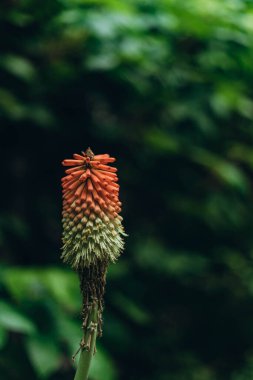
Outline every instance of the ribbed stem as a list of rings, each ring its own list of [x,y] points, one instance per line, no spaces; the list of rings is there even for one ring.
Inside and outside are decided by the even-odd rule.
[[[74,380],[87,380],[92,358],[95,352],[96,341],[98,321],[98,307],[97,303],[94,303],[91,308],[87,321],[86,326],[84,326],[84,334],[83,339],[81,345],[81,351],[77,369]]]

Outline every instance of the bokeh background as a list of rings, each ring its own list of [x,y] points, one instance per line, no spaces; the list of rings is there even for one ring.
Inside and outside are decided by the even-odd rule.
[[[63,174],[61,160],[90,146],[96,153],[109,153],[117,158],[125,227],[128,235],[125,252],[117,264],[111,267],[108,276],[104,317],[104,334],[98,343],[98,351],[91,370],[90,380],[251,380],[253,376],[253,46],[253,5],[251,0],[128,0],[124,2],[111,0],[1,0],[0,20],[0,113],[1,117],[0,160],[1,164],[0,185],[0,378],[6,380],[34,379],[55,380],[73,379],[74,373],[71,356],[77,349],[81,337],[80,320],[80,299],[77,276],[60,261],[61,233],[61,198],[60,179]]]

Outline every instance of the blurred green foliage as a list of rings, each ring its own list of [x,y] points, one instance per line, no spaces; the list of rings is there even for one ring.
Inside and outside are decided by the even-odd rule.
[[[183,2],[172,0],[129,0],[125,2],[110,0],[35,0],[2,0],[0,8],[0,54],[1,180],[0,247],[1,251],[0,288],[0,377],[7,380],[32,379],[72,379],[74,372],[71,356],[78,347],[81,336],[80,319],[80,297],[76,275],[60,263],[61,209],[60,178],[63,173],[60,161],[90,146],[97,153],[107,152],[117,157],[126,230],[129,234],[124,255],[109,271],[104,320],[104,336],[99,342],[91,373],[91,380],[250,380],[253,376],[253,198],[252,194],[253,166],[253,6],[250,0],[190,0]]]

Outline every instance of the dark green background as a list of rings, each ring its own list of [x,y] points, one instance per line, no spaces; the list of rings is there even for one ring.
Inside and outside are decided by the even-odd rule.
[[[95,153],[108,153],[117,158],[123,206],[124,225],[129,236],[126,240],[126,250],[117,264],[111,267],[108,276],[104,317],[104,334],[98,343],[98,352],[91,371],[91,380],[251,380],[253,376],[253,166],[253,6],[251,1],[235,0],[129,0],[125,1],[101,0],[2,0],[0,16],[0,113],[1,117],[0,160],[0,244],[1,254],[0,277],[0,378],[4,380],[34,379],[61,380],[73,379],[74,373],[70,357],[78,346],[81,336],[79,309],[81,302],[77,278],[74,273],[60,262],[61,232],[61,198],[60,179],[63,174],[62,160],[91,146]]]

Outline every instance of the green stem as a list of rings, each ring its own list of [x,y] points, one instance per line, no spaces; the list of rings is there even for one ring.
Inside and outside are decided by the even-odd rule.
[[[87,380],[92,358],[95,352],[96,338],[97,334],[98,312],[98,307],[97,303],[94,303],[89,314],[87,323],[85,328],[84,326],[84,332],[83,341],[81,345],[81,351],[77,369],[74,380]]]

